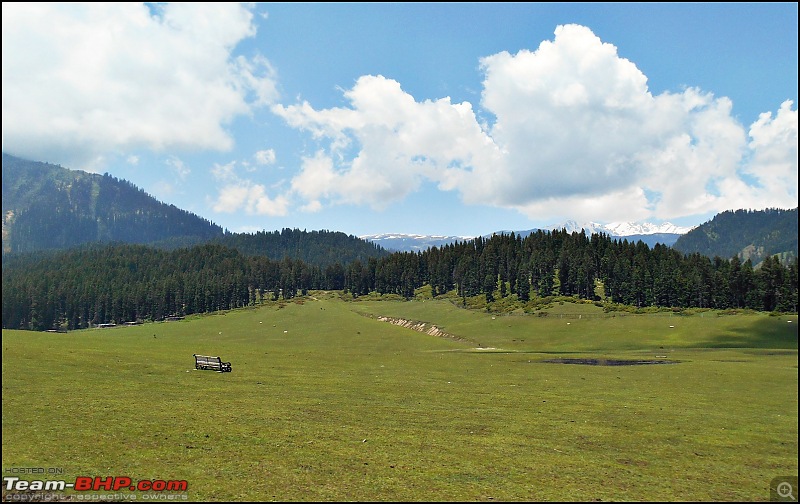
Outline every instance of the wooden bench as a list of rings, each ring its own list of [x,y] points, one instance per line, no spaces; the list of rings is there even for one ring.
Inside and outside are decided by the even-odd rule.
[[[216,356],[216,357],[193,354],[195,361],[195,368],[198,370],[213,370],[219,372],[232,372],[231,362],[223,362],[220,357]]]

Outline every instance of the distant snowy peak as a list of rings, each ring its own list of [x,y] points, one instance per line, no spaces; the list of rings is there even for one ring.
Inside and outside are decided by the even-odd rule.
[[[573,220],[569,220],[561,224],[548,227],[547,229],[553,230],[558,229],[565,229],[569,232],[579,232],[583,228],[587,234],[596,233],[604,233],[611,236],[620,237],[638,235],[667,234],[675,234],[680,235],[688,233],[693,228],[689,227],[680,227],[668,222],[660,224],[646,223],[616,223],[602,224],[591,222],[579,223]]]
[[[669,222],[665,222],[661,224],[643,223],[644,224],[627,223],[610,223],[604,227],[617,236],[660,234],[664,233],[673,234],[686,234],[694,228],[692,227],[683,227],[677,226]]]
[[[399,233],[385,233],[381,234],[377,234],[358,236],[364,240],[374,241],[387,240],[401,240],[405,239],[414,240],[462,240],[470,240],[476,237],[472,236],[467,237],[463,236],[433,235],[407,234]]]
[[[364,235],[359,237],[364,240],[372,242],[389,251],[422,251],[434,246],[439,247],[460,241],[465,241],[474,239],[475,237],[436,235],[404,234],[399,233],[385,233],[381,234]]]

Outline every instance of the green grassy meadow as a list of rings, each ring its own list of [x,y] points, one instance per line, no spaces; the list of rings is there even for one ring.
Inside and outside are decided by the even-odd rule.
[[[461,309],[446,301],[344,301],[337,296],[315,293],[316,297],[170,322],[65,333],[2,331],[2,468],[62,468],[64,480],[82,476],[128,476],[135,479],[187,480],[190,501],[357,501],[618,500],[767,501],[773,477],[798,474],[798,317],[706,312],[680,316],[667,313],[613,316],[592,305],[555,304],[546,315],[498,315]],[[680,361],[669,365],[593,366],[542,362],[562,357]],[[437,337],[376,320],[381,315],[431,323],[460,339]],[[193,354],[219,355],[233,364],[233,373],[195,372]]]

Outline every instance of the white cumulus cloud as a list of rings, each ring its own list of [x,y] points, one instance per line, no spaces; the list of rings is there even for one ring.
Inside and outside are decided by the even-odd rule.
[[[748,130],[733,117],[731,100],[694,88],[653,95],[647,85],[647,77],[630,61],[619,56],[616,47],[599,39],[588,27],[565,24],[556,28],[554,40],[542,42],[536,50],[494,54],[479,61],[484,75],[481,108],[495,117],[491,124],[480,125],[470,103],[451,103],[449,98],[418,102],[395,81],[381,76],[363,76],[344,95],[350,106],[318,110],[307,102],[290,105],[274,105],[272,109],[291,126],[308,132],[320,142],[320,150],[304,160],[300,173],[291,182],[292,191],[315,210],[329,204],[366,204],[378,209],[406,197],[426,180],[436,182],[442,190],[457,190],[465,202],[515,209],[535,219],[569,218],[620,221],[675,218],[734,208],[792,207],[797,205],[797,112],[789,101],[782,105],[775,117],[765,112]]]
[[[277,99],[273,69],[263,57],[235,57],[231,54],[239,42],[255,34],[253,15],[249,7],[233,3],[188,3],[148,5],[140,3],[3,3],[2,66],[3,150],[41,160],[71,163],[88,168],[106,153],[125,155],[138,149],[227,150],[234,142],[226,127],[236,116],[249,114],[254,107]]]
[[[481,128],[469,103],[453,104],[448,98],[418,102],[401,88],[399,82],[380,76],[363,76],[345,95],[352,107],[316,111],[306,102],[289,106],[273,105],[273,111],[282,117],[292,126],[309,131],[316,138],[330,140],[327,149],[304,159],[300,174],[291,181],[293,190],[318,208],[322,200],[333,203],[366,204],[378,209],[400,200],[419,187],[422,180],[437,180],[443,188],[451,189],[448,174],[459,166],[487,166],[500,155],[492,141]],[[351,158],[347,154],[354,145],[359,151]]]
[[[783,208],[797,206],[798,196],[798,109],[792,109],[793,102],[788,100],[782,103],[774,118],[770,112],[762,113],[757,121],[751,125],[749,134],[751,139],[749,146],[753,152],[752,162],[746,167],[746,172],[758,180],[758,187],[755,192],[764,199],[771,198],[774,207]]]
[[[216,164],[211,171],[213,176],[220,184],[216,198],[211,203],[211,207],[215,212],[226,213],[231,213],[243,211],[249,215],[284,216],[288,214],[290,201],[286,195],[278,195],[274,197],[270,197],[265,186],[240,177],[236,172],[236,161],[222,165]]]

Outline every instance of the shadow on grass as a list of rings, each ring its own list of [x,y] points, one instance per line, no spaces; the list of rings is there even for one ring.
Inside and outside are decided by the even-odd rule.
[[[709,334],[706,340],[698,342],[694,347],[717,348],[748,348],[771,349],[798,349],[798,329],[796,319],[788,323],[785,317],[771,317],[754,321],[742,327],[726,329],[722,332],[717,334]]]

